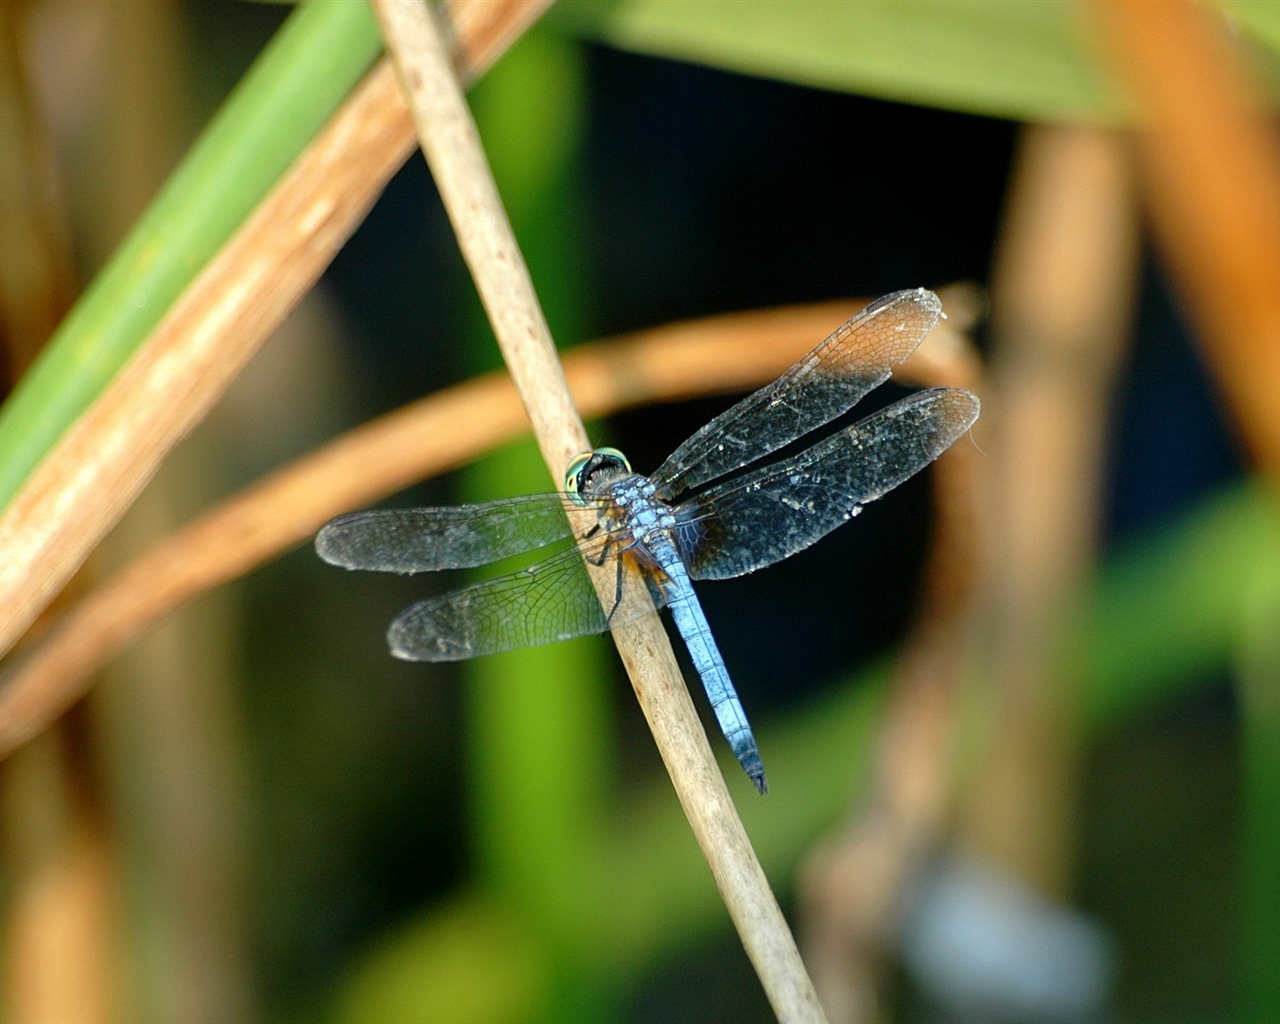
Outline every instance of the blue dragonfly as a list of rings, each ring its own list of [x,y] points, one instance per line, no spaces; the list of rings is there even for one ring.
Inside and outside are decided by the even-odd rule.
[[[847,412],[916,349],[941,316],[941,302],[930,290],[914,289],[886,295],[862,310],[776,380],[713,419],[686,441],[649,477],[636,474],[620,451],[602,447],[573,459],[564,476],[564,491],[459,506],[368,511],[345,515],[327,524],[316,536],[317,553],[327,562],[350,569],[405,573],[477,567],[562,542],[563,548],[526,568],[420,601],[397,615],[387,633],[392,655],[410,661],[451,662],[610,630],[656,608],[668,607],[702,681],[723,734],[745,772],[762,794],[767,790],[764,767],[753,734],[691,582],[729,578],[755,571],[803,550],[937,458],[972,425],[980,411],[977,397],[959,388],[922,390],[833,433],[792,457],[746,468]],[[597,566],[617,566],[614,594],[602,602],[583,557]],[[586,509],[591,526],[577,539],[567,510]]]

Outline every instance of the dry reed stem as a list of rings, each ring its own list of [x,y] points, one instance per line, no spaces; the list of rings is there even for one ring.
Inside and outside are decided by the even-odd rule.
[[[392,73],[385,62],[371,74],[242,227],[186,291],[103,394],[62,437],[0,517],[0,610],[0,654],[8,649],[62,587],[141,490],[167,452],[205,414],[253,354],[319,276],[412,148],[412,127]],[[463,39],[470,67],[492,61],[515,29],[526,25],[546,5],[535,0],[515,0],[500,5],[507,17],[494,22],[494,6],[475,0],[470,6],[485,8]]]
[[[1030,128],[1023,139],[995,272],[990,380],[995,397],[987,522],[1000,555],[989,568],[984,634],[990,638],[991,705],[996,709],[983,765],[965,795],[962,830],[969,845],[1048,894],[1062,895],[1073,873],[1069,863],[1075,796],[1073,716],[1061,679],[1055,676],[1062,620],[1094,565],[1108,420],[1119,367],[1128,340],[1136,292],[1139,244],[1132,161],[1125,138],[1102,129]]]
[[[1133,93],[1143,122],[1136,136],[1142,192],[1161,250],[1197,324],[1202,347],[1233,412],[1242,437],[1273,484],[1280,482],[1280,404],[1275,397],[1275,382],[1280,380],[1280,160],[1275,128],[1256,84],[1247,78],[1245,51],[1227,36],[1223,13],[1213,7],[1182,0],[1138,4],[1125,0],[1096,0],[1088,6],[1116,75]]]
[[[950,802],[957,683],[972,653],[972,633],[995,636],[997,663],[989,669],[1001,690],[989,702],[999,709],[989,760],[964,803],[968,842],[1053,892],[1064,871],[1054,857],[1069,810],[1069,746],[1047,674],[1050,642],[1072,588],[1090,565],[1107,403],[1131,315],[1137,254],[1137,233],[1128,160],[1119,136],[1089,128],[1031,128],[1023,141],[999,253],[992,304],[992,332],[1000,346],[987,377],[979,439],[985,454],[959,444],[938,461],[936,528],[924,605],[895,675],[873,783],[855,818],[817,854],[805,878],[807,949],[833,1021],[877,1020],[879,992],[900,917],[904,890],[941,833]],[[977,607],[994,614],[994,622],[974,624]]]
[[[418,0],[374,0],[374,8],[410,99],[422,146],[514,381],[530,417],[535,437],[553,476],[590,445],[572,400],[526,269],[494,185],[475,128],[430,10]],[[738,817],[678,669],[667,635],[654,613],[612,633],[682,805],[775,1014],[784,1021],[822,1021],[824,1017],[789,930]],[[603,596],[611,591],[606,573],[595,580]]]
[[[846,820],[813,849],[802,868],[799,883],[804,951],[821,999],[832,1022],[866,1022],[881,1019],[880,991],[904,897],[914,872],[935,841],[946,811],[956,685],[967,661],[975,586],[986,564],[980,522],[985,503],[985,442],[990,404],[978,355],[962,336],[935,330],[920,349],[934,364],[927,386],[962,387],[982,395],[984,417],[974,428],[974,436],[954,445],[932,465],[934,516],[921,605],[898,662],[881,727],[872,782]]]
[[[0,779],[0,826],[3,830],[7,888],[4,918],[3,973],[6,1019],[17,1021],[108,1021],[121,1004],[119,965],[123,956],[120,922],[120,863],[82,779],[75,778],[76,759],[65,732],[51,732],[9,764]]]

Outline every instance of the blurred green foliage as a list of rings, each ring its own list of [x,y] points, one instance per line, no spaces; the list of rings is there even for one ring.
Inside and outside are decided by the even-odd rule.
[[[803,84],[993,116],[1027,120],[1116,120],[1124,106],[1091,60],[1078,11],[1071,4],[1038,0],[1019,4],[995,0],[865,0],[855,3],[791,3],[781,0],[742,3],[726,0],[680,3],[667,0],[561,0],[551,17],[553,23],[625,48]]]
[[[664,780],[625,789],[618,778],[605,687],[612,660],[605,644],[574,644],[494,658],[469,667],[469,818],[475,822],[470,878],[455,893],[390,930],[317,1000],[342,1021],[601,1019],[621,1004],[638,977],[726,926],[713,886]],[[579,37],[752,74],[974,113],[1026,120],[1116,120],[1125,108],[1100,75],[1072,5],[1054,2],[673,3],[660,0],[563,1],[476,91],[475,107],[497,176],[557,337],[577,341],[591,328],[576,178],[585,112]],[[1273,967],[1280,949],[1275,873],[1280,826],[1275,700],[1280,549],[1273,500],[1261,487],[1227,488],[1178,521],[1137,539],[1104,564],[1068,636],[1085,736],[1095,742],[1219,674],[1241,671],[1245,799],[1245,1004],[1259,1021],[1280,1005]],[[100,389],[343,97],[377,51],[376,36],[362,4],[303,4],[56,336],[40,364],[0,415],[0,490],[6,500],[67,423]],[[823,696],[761,726],[779,783],[768,801],[743,801],[748,827],[770,875],[784,879],[811,841],[846,809],[862,781],[892,664],[878,661]],[[549,483],[529,444],[493,456],[467,476],[467,495],[475,499],[544,489]],[[1278,7],[1235,0],[1225,6],[1265,46],[1280,47]],[[467,343],[472,370],[493,365],[486,330],[477,325]]]

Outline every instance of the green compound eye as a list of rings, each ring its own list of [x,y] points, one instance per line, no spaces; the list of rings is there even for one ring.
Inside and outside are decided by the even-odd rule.
[[[571,461],[566,469],[564,481],[564,490],[576,504],[586,505],[586,488],[589,477],[607,466],[619,475],[629,474],[632,468],[625,455],[616,448],[603,447],[577,456]]]
[[[585,504],[581,491],[581,476],[587,464],[594,455],[589,452],[578,455],[569,463],[565,473],[563,489],[577,504]]]
[[[625,474],[632,472],[630,462],[622,451],[612,447],[601,447],[594,450],[593,454],[599,457],[601,464],[608,463],[614,463],[616,469]]]

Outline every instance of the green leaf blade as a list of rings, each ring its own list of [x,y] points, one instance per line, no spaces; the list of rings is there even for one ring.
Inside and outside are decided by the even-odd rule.
[[[861,0],[857,2],[797,3],[784,0],[698,0],[619,0],[615,4],[565,0],[552,12],[558,24],[619,47],[817,87],[1018,120],[1119,121],[1126,108],[1097,68],[1076,9],[1057,0],[1011,3],[1000,0]]]

